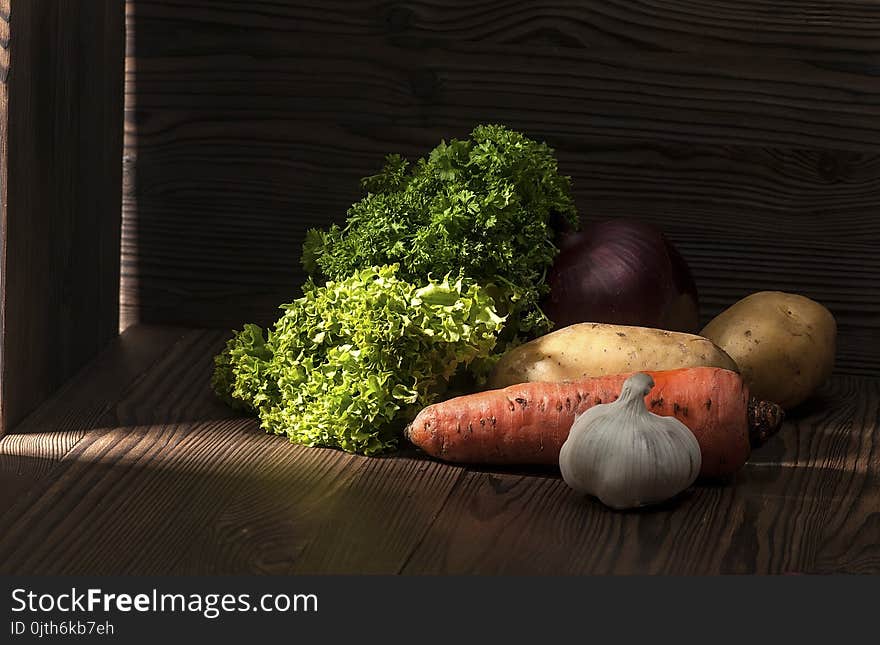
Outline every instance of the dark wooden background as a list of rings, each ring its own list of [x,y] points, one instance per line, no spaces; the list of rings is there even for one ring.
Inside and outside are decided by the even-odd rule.
[[[818,299],[832,309],[840,324],[839,373],[874,374],[880,364],[880,345],[872,340],[880,328],[880,38],[879,2],[681,2],[428,0],[412,2],[314,0],[303,2],[128,0],[122,274],[122,326],[138,322],[230,327],[249,319],[265,323],[298,292],[300,245],[305,229],[343,219],[347,207],[359,197],[358,178],[376,171],[387,151],[418,157],[444,138],[465,136],[477,122],[500,121],[556,147],[562,172],[572,176],[578,207],[586,218],[632,216],[660,224],[691,263],[701,293],[704,320],[749,292],[766,288],[793,291]]]

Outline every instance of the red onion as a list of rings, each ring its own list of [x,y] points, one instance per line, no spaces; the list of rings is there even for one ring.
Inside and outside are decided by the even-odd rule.
[[[699,327],[699,300],[695,283],[684,259],[662,232],[645,223],[620,219],[586,225],[581,231],[563,234],[560,244],[560,252],[547,275],[550,292],[542,306],[557,328],[581,322],[597,322],[639,326],[694,333]]]

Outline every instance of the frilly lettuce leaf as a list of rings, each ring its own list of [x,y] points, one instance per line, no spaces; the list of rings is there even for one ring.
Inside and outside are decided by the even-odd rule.
[[[232,338],[217,359],[212,383],[219,396],[239,408],[255,410],[265,431],[286,435],[295,443],[313,446],[325,446],[373,456],[396,447],[403,424],[421,408],[438,398],[458,369],[476,360],[484,360],[491,354],[504,319],[496,313],[494,302],[485,289],[468,279],[450,276],[416,285],[400,278],[397,264],[357,270],[349,278],[319,286],[309,281],[302,297],[282,307],[284,313],[267,334],[256,325],[247,325]]]

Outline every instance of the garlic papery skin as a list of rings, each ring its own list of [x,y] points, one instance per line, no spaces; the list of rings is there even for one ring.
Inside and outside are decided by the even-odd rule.
[[[655,415],[647,409],[644,398],[655,385],[651,375],[636,372],[623,383],[620,397],[612,403],[596,405],[577,417],[566,440],[561,448],[559,463],[563,479],[575,491],[597,497],[606,506],[617,509],[633,508],[666,501],[686,489],[696,480],[701,468],[701,451],[695,435],[679,419]]]

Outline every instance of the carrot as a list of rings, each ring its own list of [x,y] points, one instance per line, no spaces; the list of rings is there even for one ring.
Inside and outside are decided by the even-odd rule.
[[[495,464],[558,464],[559,452],[577,415],[594,405],[616,401],[624,381],[631,373],[558,383],[532,382],[455,398],[426,407],[404,431],[408,440],[431,456],[451,462]],[[700,444],[702,459],[701,478],[717,478],[735,473],[749,458],[752,448],[761,444],[781,426],[785,414],[778,405],[753,399],[739,374],[725,369],[709,367],[695,367],[664,371],[649,371],[656,385],[644,399],[649,410],[659,415],[676,417],[692,431]]]

